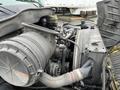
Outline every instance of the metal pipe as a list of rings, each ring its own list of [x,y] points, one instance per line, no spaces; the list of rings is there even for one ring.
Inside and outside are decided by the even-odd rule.
[[[82,43],[83,45],[82,41],[83,37],[82,34],[83,34],[81,30],[78,30],[77,33],[75,42],[78,46],[75,45],[74,48],[73,63],[73,69],[76,69],[80,67],[81,60],[82,48]],[[78,47],[79,47],[79,48],[78,49]]]
[[[51,29],[50,29],[40,26],[33,24],[22,23],[22,25],[28,28],[34,29],[37,30],[48,33],[56,35],[59,35],[59,32],[55,31]]]
[[[91,66],[91,62],[87,62],[89,63],[85,63],[88,65],[84,65],[82,68],[76,69],[70,72],[57,77],[53,77],[46,73],[42,73],[41,77],[40,78],[40,82],[41,82],[48,87],[53,88],[58,88],[64,86],[70,85],[78,81],[82,80],[87,77],[88,77],[91,70],[92,64]]]

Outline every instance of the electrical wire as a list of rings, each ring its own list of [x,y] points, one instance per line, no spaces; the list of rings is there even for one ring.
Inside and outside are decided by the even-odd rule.
[[[26,87],[29,89],[47,89],[49,87]]]

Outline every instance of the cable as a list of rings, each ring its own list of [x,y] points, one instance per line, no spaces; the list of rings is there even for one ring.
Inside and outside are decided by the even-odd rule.
[[[101,89],[101,87],[97,86],[88,85],[84,85],[84,87],[96,89]]]
[[[47,89],[49,87],[26,87],[29,89]]]

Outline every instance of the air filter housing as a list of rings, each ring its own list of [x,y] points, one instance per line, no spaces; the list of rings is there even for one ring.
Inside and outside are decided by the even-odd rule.
[[[29,86],[33,84],[37,81],[39,75],[39,71],[44,69],[47,63],[47,62],[53,53],[54,52],[55,44],[50,43],[49,40],[44,37],[40,34],[35,32],[28,32],[23,34],[22,34],[13,38],[9,39],[5,41],[0,42],[0,75],[4,80],[13,85],[18,86],[25,87]]]

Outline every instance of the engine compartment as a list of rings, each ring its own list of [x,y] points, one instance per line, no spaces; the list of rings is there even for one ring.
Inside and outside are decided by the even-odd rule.
[[[113,28],[114,24],[111,24],[117,22],[113,20],[110,24],[108,19],[100,18],[105,13],[101,10],[102,14],[99,14],[103,4],[111,4],[113,5],[120,1],[114,1],[108,0],[110,1],[103,1],[98,3],[98,26],[90,20],[82,19],[79,24],[75,25],[68,22],[58,21],[57,20],[54,15],[54,11],[52,9],[44,8],[28,8],[15,13],[15,14],[0,20],[0,38],[1,36],[0,43],[0,72],[1,80],[4,84],[1,84],[2,88],[4,88],[3,85],[7,83],[5,90],[14,90],[23,89],[27,90],[54,89],[67,90],[65,89],[80,90],[119,90],[119,50],[119,34],[116,39],[112,36],[114,35],[116,38],[116,31],[110,33],[114,34],[111,36],[107,33],[103,33],[102,31],[106,32],[106,28],[103,24],[109,24],[110,31]],[[116,40],[115,44],[112,43],[112,39]],[[105,43],[106,41],[113,44]],[[106,14],[107,12],[106,8],[105,10]],[[9,86],[12,89],[8,89]],[[7,8],[3,6],[2,8]],[[105,23],[101,23],[102,21]],[[106,18],[107,16],[103,17]],[[109,17],[109,12],[108,15]]]

